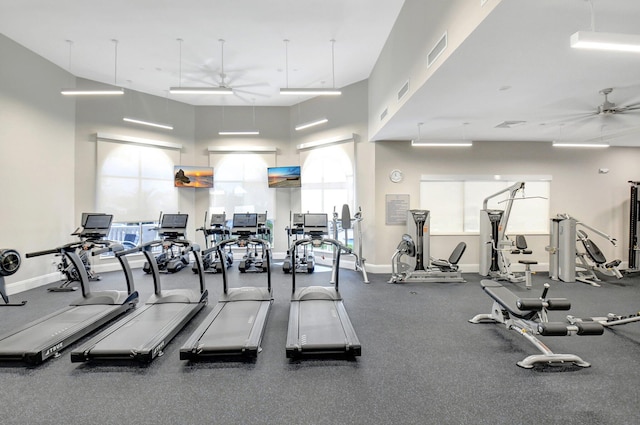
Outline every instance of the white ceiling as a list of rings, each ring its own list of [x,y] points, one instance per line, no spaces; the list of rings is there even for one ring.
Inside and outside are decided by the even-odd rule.
[[[236,105],[290,105],[300,102],[300,98],[279,95],[279,88],[287,86],[287,69],[289,87],[333,87],[332,69],[335,69],[335,87],[342,87],[368,78],[383,45],[403,4],[403,0],[115,0],[101,1],[79,0],[0,0],[0,32],[22,45],[77,76],[96,81],[119,85],[123,87],[165,97],[170,86],[219,86],[223,53],[220,39],[224,40],[224,63],[225,83],[235,89],[235,96],[209,95],[170,95],[174,99],[197,105],[217,104]],[[117,75],[116,70],[116,44],[111,40],[117,40]],[[332,38],[335,58],[332,62]]]
[[[332,38],[335,42],[335,87],[341,87],[368,78],[404,1],[402,0],[112,0],[102,2],[82,0],[0,0],[0,32],[76,76],[111,84],[115,82],[120,86],[165,97],[170,86],[219,86],[222,50],[219,39],[224,39],[224,59],[225,83],[235,89],[235,96],[197,96],[172,98],[196,105],[293,105],[301,99],[277,94],[280,87],[292,87],[332,87]],[[420,121],[422,138],[528,141],[607,139],[613,145],[640,146],[640,110],[607,116],[594,114],[604,99],[599,90],[609,87],[614,89],[608,100],[619,106],[640,103],[640,55],[571,50],[568,37],[578,30],[591,30],[590,4],[594,4],[595,30],[605,32],[640,33],[640,0],[503,0],[489,16],[384,126],[371,138],[401,140],[416,138]],[[514,128],[494,128],[503,121],[526,121]],[[288,67],[285,61],[285,39],[288,39]],[[118,40],[116,73],[114,39]],[[178,38],[183,39],[181,61]]]

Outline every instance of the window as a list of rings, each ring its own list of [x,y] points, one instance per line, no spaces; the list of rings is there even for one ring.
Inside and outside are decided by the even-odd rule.
[[[334,208],[339,214],[343,204],[348,204],[353,211],[354,194],[353,142],[340,145],[334,145],[311,150],[302,154],[303,159],[301,173],[302,186],[301,191],[301,204],[303,212],[325,212],[332,216]]]
[[[340,227],[334,229],[332,221],[334,210],[340,219],[343,204],[349,205],[352,217],[354,213],[355,186],[354,177],[354,150],[353,141],[350,142],[320,147],[301,152],[301,178],[302,182],[301,193],[301,212],[322,213],[327,213],[329,219],[330,235],[334,237],[334,230],[338,231],[338,239],[352,245],[353,229],[348,229],[346,236]]]
[[[114,220],[121,222],[138,222],[155,220],[161,212],[178,212],[178,194],[173,182],[173,166],[180,163],[180,150],[173,149],[127,143],[122,143],[98,140],[97,151],[96,210],[114,215]]]
[[[463,233],[479,233],[479,216],[485,199],[511,186],[520,180],[525,182],[524,191],[519,191],[516,195],[509,218],[508,229],[510,233],[534,234],[539,233],[549,233],[549,216],[550,176],[492,176],[422,176],[420,186],[420,208],[430,210],[430,230],[432,234]],[[504,210],[510,192],[506,192],[489,200],[487,208]]]
[[[210,164],[214,169],[214,188],[210,190],[210,213],[226,213],[228,219],[232,219],[233,213],[260,213],[267,212],[269,218],[275,218],[275,189],[268,189],[267,168],[275,165],[275,153],[234,153],[230,152],[226,153],[212,152],[210,156]]]

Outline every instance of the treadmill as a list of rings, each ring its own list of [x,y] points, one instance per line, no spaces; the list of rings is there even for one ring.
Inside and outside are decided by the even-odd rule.
[[[339,265],[341,252],[351,253],[351,249],[335,239],[323,237],[328,234],[328,221],[327,214],[316,214],[306,213],[304,217],[304,232],[308,237],[294,242],[289,250],[294,253],[299,245],[310,244],[315,248],[325,244],[333,245],[336,249],[334,287],[320,286],[310,286],[296,289],[296,273],[292,273],[292,292],[286,346],[286,358],[297,358],[304,355],[333,354],[341,354],[349,356],[361,356],[361,345],[344,306],[342,297],[339,291]]]
[[[180,360],[198,360],[220,356],[240,356],[254,359],[261,350],[261,343],[273,298],[271,282],[270,251],[269,242],[261,238],[254,237],[256,226],[240,227],[234,226],[233,231],[239,237],[222,241],[217,246],[218,254],[221,259],[225,249],[229,245],[245,246],[253,244],[262,246],[265,253],[264,260],[266,266],[267,280],[267,287],[251,287],[229,288],[228,284],[226,267],[222,267],[223,292],[216,306],[180,349]],[[242,214],[238,218],[234,213],[234,223],[254,223],[255,219],[246,216],[251,214]]]
[[[143,252],[151,268],[154,285],[154,293],[143,307],[111,325],[82,345],[71,352],[71,362],[86,362],[96,360],[135,360],[146,363],[163,354],[163,349],[188,322],[203,308],[207,301],[208,293],[205,287],[199,246],[185,239],[188,214],[163,214],[158,234],[162,238],[132,249],[116,253],[130,273],[130,267],[124,256],[137,252]],[[185,253],[193,252],[198,269],[199,283],[199,292],[188,289],[176,289],[162,290],[160,280],[160,273],[152,248],[163,244],[170,244],[182,247]]]
[[[134,308],[138,300],[138,292],[134,290],[132,276],[125,271],[127,291],[116,290],[90,291],[88,274],[77,251],[80,247],[92,249],[92,256],[109,251],[114,252],[122,250],[122,246],[98,238],[108,234],[113,216],[104,214],[88,214],[82,235],[87,237],[91,236],[90,240],[79,241],[49,250],[25,254],[27,258],[63,252],[78,271],[82,297],[64,308],[0,336],[0,360],[13,361],[21,361],[32,364],[39,364],[51,357],[59,357],[61,350],[110,321]]]

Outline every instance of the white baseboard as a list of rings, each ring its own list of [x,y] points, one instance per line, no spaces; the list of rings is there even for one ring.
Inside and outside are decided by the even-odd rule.
[[[15,294],[56,282],[60,280],[60,272],[55,272],[44,275],[24,280],[11,283],[6,285],[7,294],[11,295]]]

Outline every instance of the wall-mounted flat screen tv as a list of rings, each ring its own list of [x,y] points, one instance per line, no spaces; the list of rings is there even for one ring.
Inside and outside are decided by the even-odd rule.
[[[212,167],[176,165],[174,168],[174,187],[213,188],[213,183],[214,171]]]
[[[301,171],[300,166],[284,166],[280,167],[269,167],[267,171],[268,175],[268,188],[296,188],[301,187]]]

